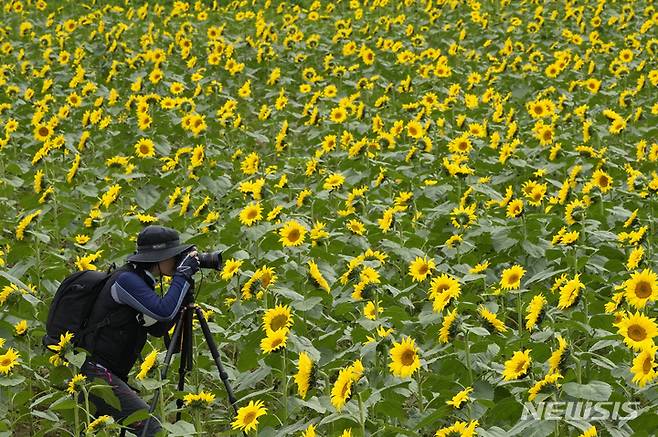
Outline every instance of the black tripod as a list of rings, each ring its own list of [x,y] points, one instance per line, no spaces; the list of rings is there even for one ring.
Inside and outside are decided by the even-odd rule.
[[[225,371],[221,362],[218,350],[212,336],[207,322],[201,310],[194,302],[194,295],[190,289],[185,303],[181,308],[181,313],[168,346],[163,368],[161,372],[161,379],[165,380],[174,353],[180,351],[181,355],[179,369],[178,392],[184,391],[185,375],[193,366],[193,318],[195,314],[202,329],[205,340],[209,348],[222,381],[226,389],[228,399],[237,415],[237,409],[235,396],[228,380],[228,375]],[[150,422],[161,392],[161,386],[155,392],[149,411],[149,416],[141,435],[145,437]],[[178,411],[175,419],[180,421],[183,400],[178,398],[177,403]]]

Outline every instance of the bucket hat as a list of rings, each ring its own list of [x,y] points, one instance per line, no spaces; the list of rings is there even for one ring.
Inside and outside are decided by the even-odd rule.
[[[127,257],[127,261],[138,262],[159,262],[175,256],[192,248],[194,244],[181,244],[179,235],[177,231],[167,227],[155,225],[150,225],[145,228],[138,234],[137,241],[137,249],[134,254]]]

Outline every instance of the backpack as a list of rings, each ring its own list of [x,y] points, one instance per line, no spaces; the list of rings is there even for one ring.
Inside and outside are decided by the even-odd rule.
[[[50,306],[46,326],[46,333],[41,341],[45,347],[58,344],[61,336],[68,331],[74,334],[73,341],[74,345],[85,334],[96,330],[109,324],[109,315],[100,323],[95,326],[87,326],[88,319],[94,304],[100,292],[112,277],[122,270],[115,271],[114,265],[107,271],[86,270],[74,273],[65,278],[58,288]]]

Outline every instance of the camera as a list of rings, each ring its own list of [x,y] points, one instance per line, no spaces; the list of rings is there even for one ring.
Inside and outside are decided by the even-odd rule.
[[[198,252],[197,255],[199,259],[199,268],[209,269],[220,270],[222,266],[222,251],[215,251],[213,252]],[[197,250],[193,247],[188,250],[178,255],[177,264],[181,262],[189,252]]]
[[[200,268],[220,270],[222,265],[222,255],[221,251],[213,251],[215,252],[202,253],[198,253],[199,260],[199,264]]]

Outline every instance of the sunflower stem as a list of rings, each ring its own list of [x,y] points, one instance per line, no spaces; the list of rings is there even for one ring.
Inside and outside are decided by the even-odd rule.
[[[519,333],[518,334],[520,338],[522,334],[523,325],[522,324],[523,317],[522,314],[521,293],[519,289],[517,292],[517,317],[518,329]]]
[[[90,408],[89,397],[89,393],[86,387],[85,388],[83,384],[82,389],[84,395],[85,405],[85,411],[86,415],[85,419],[87,427],[88,428],[90,424],[90,415],[91,417]]]
[[[424,407],[423,406],[422,382],[422,380],[421,369],[419,368],[417,372],[418,374],[418,382],[417,380],[418,388],[418,394],[419,408],[419,412],[422,413]]]
[[[287,350],[284,346],[282,357],[283,357],[282,370],[283,400],[284,412],[283,421],[283,425],[287,427],[288,411],[288,393],[287,370]]]
[[[79,404],[76,402],[74,406],[74,418],[75,434],[76,436],[80,435],[80,431],[79,412]]]
[[[365,437],[366,433],[365,432],[365,418],[364,414],[362,398],[361,399],[361,394],[360,392],[356,395],[358,396],[359,408],[359,414],[362,436]]]
[[[469,386],[473,386],[473,380],[472,369],[470,351],[469,335],[469,331],[467,330],[466,330],[465,335],[465,345],[466,361],[468,370],[469,378]]]

